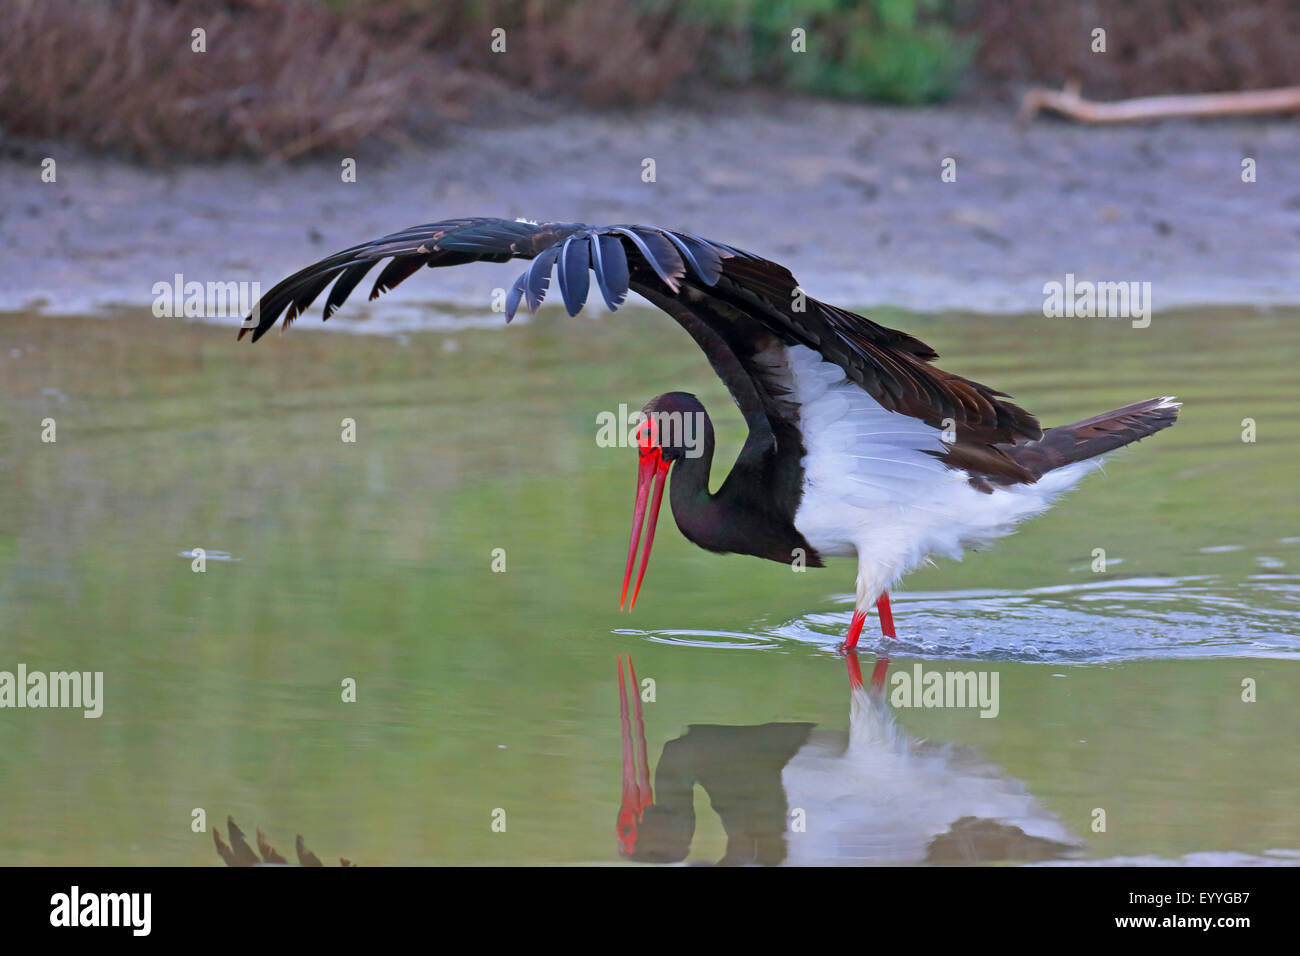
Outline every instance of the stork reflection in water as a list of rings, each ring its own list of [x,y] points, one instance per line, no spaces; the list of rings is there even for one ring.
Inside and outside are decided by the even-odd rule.
[[[662,863],[682,862],[690,853],[695,834],[694,787],[702,786],[728,837],[721,865],[940,864],[1060,859],[1077,855],[1083,844],[1019,782],[967,747],[915,740],[898,725],[886,701],[887,658],[877,659],[870,681],[864,684],[856,652],[846,654],[850,696],[849,732],[821,730],[811,723],[774,722],[751,726],[691,725],[683,736],[665,743],[651,787],[642,705],[630,656],[626,664],[632,683],[630,712],[621,655],[618,664],[623,771],[622,799],[616,826],[618,852],[624,859]]]

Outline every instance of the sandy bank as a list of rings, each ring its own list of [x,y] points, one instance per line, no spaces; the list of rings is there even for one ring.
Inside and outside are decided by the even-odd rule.
[[[1300,128],[1292,121],[1173,123],[1131,128],[1091,129],[1048,121],[1018,129],[1007,115],[946,108],[906,110],[751,97],[729,99],[707,112],[576,113],[512,128],[463,127],[441,146],[359,157],[356,183],[344,183],[335,161],[283,168],[236,164],[146,169],[53,147],[0,161],[4,269],[0,271],[0,308],[86,314],[114,304],[149,308],[153,285],[181,272],[187,280],[271,282],[314,259],[359,241],[419,222],[465,215],[660,223],[705,234],[782,260],[815,296],[857,306],[890,305],[919,310],[1038,311],[1045,283],[1072,273],[1081,278],[1151,282],[1155,309],[1194,304],[1300,304]],[[413,278],[375,317],[397,327],[436,324],[450,312],[485,312],[492,288],[506,284],[517,268],[480,266]],[[58,160],[57,183],[40,182],[40,155]],[[1242,183],[1244,157],[1256,160],[1258,182]],[[956,159],[957,182],[941,182],[941,162]],[[642,182],[644,159],[655,159],[656,182]]]

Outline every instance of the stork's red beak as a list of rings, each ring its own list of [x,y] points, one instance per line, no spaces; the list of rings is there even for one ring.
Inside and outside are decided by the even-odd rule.
[[[662,498],[667,482],[667,475],[672,463],[662,457],[661,448],[643,441],[640,452],[634,520],[630,539],[620,604],[621,611],[626,603],[629,611],[634,607],[641,584],[644,578],[653,541]],[[628,604],[628,589],[631,579],[637,544],[641,537],[643,521],[649,525],[641,558],[640,568],[630,602]],[[645,522],[646,507],[654,486],[648,522]]]

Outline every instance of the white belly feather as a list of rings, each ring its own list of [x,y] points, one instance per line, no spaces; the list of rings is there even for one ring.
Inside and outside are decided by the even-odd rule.
[[[1017,523],[1042,511],[1099,463],[1095,460],[1076,463],[1049,473],[1034,484],[998,488],[990,494],[971,488],[968,472],[950,467],[925,451],[944,451],[940,431],[917,419],[887,410],[847,378],[841,369],[809,348],[795,345],[784,349],[789,389],[801,408],[801,428],[805,446],[803,495],[794,523],[807,542],[825,556],[858,556],[858,607],[868,607],[900,578],[933,555],[960,559],[964,549],[980,547],[1012,531]]]

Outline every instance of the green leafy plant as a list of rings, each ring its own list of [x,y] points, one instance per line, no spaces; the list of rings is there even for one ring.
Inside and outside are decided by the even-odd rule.
[[[687,0],[682,15],[708,23],[721,77],[740,83],[764,78],[800,89],[835,96],[908,104],[943,100],[953,94],[978,45],[975,37],[959,34],[955,28],[956,13],[950,0],[813,0],[767,3],[756,0]],[[792,51],[792,30],[805,30],[807,52]]]

